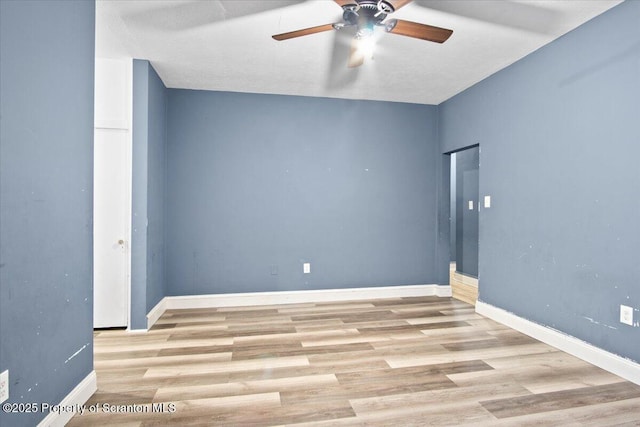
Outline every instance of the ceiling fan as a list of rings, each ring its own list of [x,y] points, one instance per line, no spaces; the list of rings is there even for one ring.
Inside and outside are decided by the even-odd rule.
[[[281,41],[312,34],[333,30],[338,30],[348,27],[355,27],[357,31],[351,45],[351,52],[348,63],[348,67],[356,67],[362,65],[366,57],[371,55],[367,51],[372,48],[372,36],[376,26],[384,27],[385,32],[439,43],[443,43],[453,34],[452,30],[409,21],[398,19],[385,19],[391,14],[412,1],[413,0],[334,0],[343,10],[343,22],[321,25],[271,36],[276,40]]]

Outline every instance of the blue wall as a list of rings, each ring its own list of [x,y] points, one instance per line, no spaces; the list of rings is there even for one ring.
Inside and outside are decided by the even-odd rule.
[[[36,2],[0,1],[0,371],[10,370],[10,402],[32,402],[57,404],[93,370],[92,217],[93,169],[94,2],[46,1]],[[46,414],[7,414],[0,410],[0,426],[32,426],[37,424]]]
[[[640,220],[640,52],[640,1],[627,1],[439,106],[442,153],[479,142],[482,148],[480,175],[480,195],[492,195],[492,208],[480,212],[480,300],[561,331],[632,360],[640,361],[640,323],[633,327],[619,323],[619,305],[634,306],[636,323],[640,315]]]
[[[448,217],[439,225],[438,204],[443,173],[437,140],[436,107],[407,104],[181,90],[169,90],[166,214],[166,273],[168,295],[180,295],[414,284],[447,283]],[[303,262],[311,262],[311,274],[303,274]],[[443,256],[437,251],[439,239],[447,246]]]
[[[164,234],[165,228],[164,213],[167,139],[167,123],[168,91],[151,65],[148,66],[148,97],[149,101],[148,116],[148,161],[147,216],[148,220],[147,239],[147,301],[146,312],[150,311],[166,294],[165,276],[164,271],[165,261],[164,257],[165,247]]]
[[[165,295],[164,262],[164,205],[167,134],[166,130],[167,90],[150,63],[145,60],[133,60],[133,138],[132,215],[131,268],[131,329],[143,329],[147,327],[146,315]]]

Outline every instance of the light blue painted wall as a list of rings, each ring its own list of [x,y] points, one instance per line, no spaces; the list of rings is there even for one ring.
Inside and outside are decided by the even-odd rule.
[[[165,172],[167,90],[150,63],[145,60],[133,60],[133,139],[132,212],[131,269],[131,329],[143,329],[147,327],[146,315],[165,295],[164,262],[164,204]]]
[[[640,262],[640,166],[640,24],[640,1],[627,1],[439,106],[442,153],[477,142],[481,144],[480,195],[492,195],[492,208],[480,212],[480,300],[573,336],[621,356],[640,362],[640,324],[633,327],[619,323],[619,305],[634,306],[636,322],[640,322]]]
[[[147,211],[148,225],[147,248],[147,301],[146,312],[150,311],[165,295],[166,289],[164,269],[165,263],[165,242],[164,237],[165,225],[164,216],[166,161],[167,135],[167,111],[168,91],[150,63],[148,69],[149,100],[148,117],[148,168]]]
[[[147,283],[148,207],[148,162],[149,128],[148,124],[149,112],[149,65],[147,61],[133,59],[133,79],[132,88],[133,92],[132,115],[132,208],[131,231],[131,285],[130,328],[135,329],[143,329],[147,327],[146,321],[147,305]]]
[[[168,295],[179,295],[440,283],[446,283],[448,258],[448,215],[440,225],[438,206],[439,198],[448,206],[448,194],[439,194],[443,179],[448,180],[448,167],[444,173],[437,140],[436,107],[408,104],[181,90],[169,90],[166,214],[166,275]],[[311,274],[303,274],[302,262],[311,262]],[[440,254],[438,247],[442,240],[447,249]]]
[[[93,180],[94,2],[46,1],[0,1],[0,371],[10,370],[10,402],[19,403],[33,402],[57,404],[93,370],[92,215]],[[47,414],[7,414],[0,410],[0,426],[34,426]]]

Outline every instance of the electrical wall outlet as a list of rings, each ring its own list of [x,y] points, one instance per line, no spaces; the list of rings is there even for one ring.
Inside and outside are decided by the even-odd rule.
[[[9,372],[10,371],[6,370],[1,373],[0,374],[0,403],[4,402],[5,401],[9,398]]]
[[[628,325],[633,326],[633,308],[628,306],[622,305],[620,305],[620,322]]]
[[[305,274],[309,274],[310,272],[310,263],[303,263],[303,273]]]

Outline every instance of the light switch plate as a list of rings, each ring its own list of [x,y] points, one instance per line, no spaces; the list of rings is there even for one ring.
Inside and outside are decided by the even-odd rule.
[[[304,263],[303,266],[303,273],[305,274],[309,274],[310,272],[310,263]]]
[[[473,200],[469,200],[468,203],[468,208],[469,210],[473,210],[474,208],[474,204]]]
[[[484,197],[484,208],[490,208],[491,206],[491,196],[489,195],[485,196]]]

